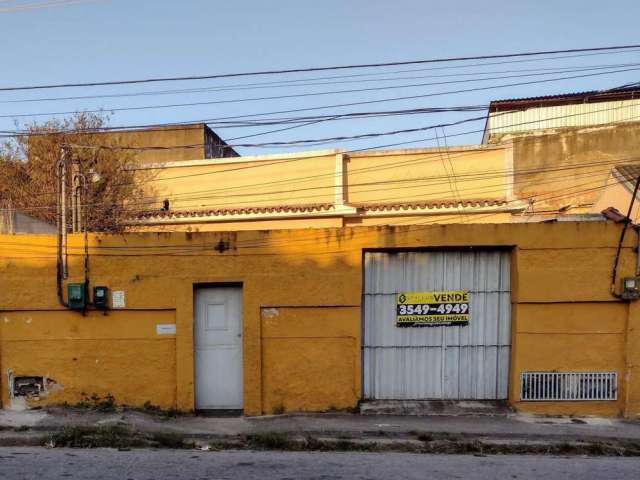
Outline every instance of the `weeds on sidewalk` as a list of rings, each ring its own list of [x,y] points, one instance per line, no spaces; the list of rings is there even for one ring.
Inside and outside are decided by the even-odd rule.
[[[144,403],[142,407],[132,407],[125,404],[118,404],[114,396],[109,393],[103,397],[95,394],[88,395],[83,392],[81,401],[74,403],[63,402],[63,404],[53,405],[47,407],[50,411],[59,408],[104,413],[113,413],[127,411],[135,411],[142,412],[154,415],[164,419],[177,418],[181,413],[175,408],[165,409],[148,401]]]
[[[283,432],[266,432],[264,433],[259,433],[246,435],[244,438],[244,442],[248,448],[258,450],[291,450],[294,446],[287,433]]]
[[[49,447],[94,448],[108,447],[119,448],[126,448],[146,446],[143,438],[132,429],[126,426],[114,425],[97,427],[79,426],[67,427],[58,432],[51,434],[46,440],[45,445]]]
[[[114,448],[123,449],[149,447],[168,448],[172,449],[193,448],[194,442],[186,440],[182,434],[167,432],[142,433],[128,426],[118,425],[96,426],[79,426],[69,427],[48,436],[44,440],[44,445],[51,448],[65,447],[72,448]]]
[[[113,413],[117,411],[117,404],[114,396],[109,393],[102,397],[94,393],[89,395],[83,392],[81,401],[77,403],[73,404],[66,402],[62,405],[65,408],[70,408],[88,410],[104,413]]]
[[[318,438],[311,435],[301,436],[292,436],[286,432],[275,431],[250,434],[236,437],[220,438],[206,442],[199,442],[200,448],[210,450],[241,449],[283,451],[326,451],[389,452],[404,452],[430,454],[502,455],[511,454],[615,456],[640,456],[640,443],[628,441],[558,442],[502,441],[498,442],[478,439],[462,439],[452,435],[421,433],[417,431],[412,439],[390,439],[386,437],[363,438]],[[196,447],[196,443],[183,434],[174,432],[140,432],[129,426],[117,424],[96,427],[86,426],[69,427],[48,436],[43,442],[48,447],[94,448],[107,447],[123,449],[143,447],[179,449]]]
[[[179,415],[179,411],[175,408],[165,409],[157,405],[153,404],[149,401],[146,401],[143,406],[142,411],[162,417],[167,418],[175,418]],[[128,408],[131,410],[140,410],[135,408]]]
[[[272,410],[272,414],[277,415],[283,415],[285,412],[286,414],[286,409],[284,405],[282,404],[278,404],[274,406]]]
[[[244,436],[242,444],[235,443],[232,448],[245,448],[257,450],[316,451],[402,452],[432,454],[461,454],[484,455],[519,454],[554,455],[624,456],[640,456],[640,442],[562,442],[558,443],[504,442],[497,443],[481,440],[465,440],[447,435],[436,435],[416,432],[416,440],[389,441],[385,438],[363,440],[359,439],[335,438],[320,439],[309,435],[302,437],[292,437],[284,432],[266,432]],[[224,445],[218,444],[216,448],[221,449]]]
[[[254,450],[304,451],[370,451],[377,448],[377,444],[372,442],[362,443],[354,442],[352,439],[340,438],[336,440],[329,440],[319,439],[309,435],[304,437],[292,438],[287,432],[261,432],[263,433],[250,434],[243,437],[242,447]]]

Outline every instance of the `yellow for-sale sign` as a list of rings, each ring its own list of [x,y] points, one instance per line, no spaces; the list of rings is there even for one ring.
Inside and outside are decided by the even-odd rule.
[[[398,292],[396,306],[396,326],[401,327],[467,325],[470,319],[470,293],[466,290],[458,290],[454,291],[410,292]]]

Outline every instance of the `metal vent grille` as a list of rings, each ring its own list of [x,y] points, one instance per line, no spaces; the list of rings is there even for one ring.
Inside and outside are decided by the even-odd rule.
[[[582,401],[617,400],[617,372],[521,372],[520,398],[524,401]]]

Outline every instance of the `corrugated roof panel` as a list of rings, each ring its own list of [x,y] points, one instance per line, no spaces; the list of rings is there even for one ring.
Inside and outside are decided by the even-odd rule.
[[[640,176],[640,163],[635,164],[616,165],[613,169],[613,172],[617,179],[622,182],[625,183],[633,189],[637,181]]]
[[[640,121],[640,99],[613,101],[605,107],[602,103],[595,104],[591,103],[545,106],[523,110],[517,110],[509,112],[493,112],[489,114],[484,138],[489,138],[494,135],[509,133],[575,127],[605,125],[614,123],[635,122]]]
[[[490,102],[490,111],[494,110],[508,110],[514,108],[529,108],[533,106],[547,106],[555,104],[607,102],[609,101],[635,99],[640,97],[640,89],[637,85],[632,87],[604,90],[599,90],[565,93],[552,95],[504,99],[494,100]]]

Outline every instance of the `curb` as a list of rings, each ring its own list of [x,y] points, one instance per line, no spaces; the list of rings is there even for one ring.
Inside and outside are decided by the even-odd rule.
[[[542,454],[640,457],[640,442],[614,438],[582,438],[562,436],[546,437],[542,436],[482,435],[417,432],[400,436],[375,434],[359,435],[337,434],[329,432],[312,432],[270,431],[241,435],[192,434],[165,430],[143,430],[123,424],[117,425],[78,427],[21,431],[0,431],[0,447],[99,448],[117,448],[121,450],[136,448],[192,449],[220,451],[229,450],[325,451],[394,452],[444,454],[471,454],[478,455],[501,454]]]

